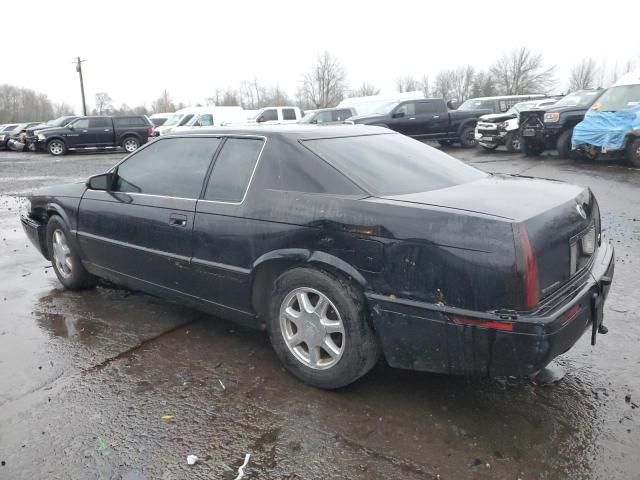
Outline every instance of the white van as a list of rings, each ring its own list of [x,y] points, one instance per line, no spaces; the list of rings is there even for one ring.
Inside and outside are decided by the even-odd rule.
[[[154,126],[154,127],[158,127],[164,125],[173,114],[174,113],[165,112],[163,113],[155,113],[148,117]]]
[[[246,113],[241,107],[235,106],[213,106],[211,107],[198,107],[193,116],[188,122],[175,127],[171,131],[172,133],[201,128],[210,128],[239,123],[244,122],[246,118]]]
[[[266,107],[259,110],[250,121],[249,123],[272,124],[278,124],[295,123],[301,119],[303,115],[300,108],[291,106],[284,106],[280,107]]]
[[[164,135],[170,132],[175,128],[187,124],[193,117],[197,113],[198,109],[203,107],[189,107],[178,110],[174,113],[163,125],[155,128],[154,131],[154,136]]]

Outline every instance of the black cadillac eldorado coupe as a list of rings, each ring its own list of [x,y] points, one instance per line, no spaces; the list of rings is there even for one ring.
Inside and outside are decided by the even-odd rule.
[[[602,238],[598,203],[589,189],[550,180],[486,174],[422,143],[380,127],[287,125],[221,129],[159,138],[130,155],[106,173],[89,178],[87,182],[48,188],[31,196],[30,211],[21,220],[28,237],[52,264],[61,283],[70,290],[92,287],[99,278],[175,300],[249,326],[266,327],[276,353],[287,368],[305,382],[323,388],[337,388],[353,382],[372,368],[382,353],[390,366],[444,373],[487,376],[532,375],[568,349],[589,329],[594,343],[597,332],[606,333],[601,317],[614,270],[613,247]]]

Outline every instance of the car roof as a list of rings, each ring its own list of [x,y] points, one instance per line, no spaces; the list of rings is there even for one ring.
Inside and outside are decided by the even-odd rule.
[[[373,126],[344,124],[332,125],[314,125],[293,123],[295,124],[264,125],[262,126],[229,126],[211,129],[199,129],[193,132],[189,131],[165,135],[161,138],[195,136],[193,137],[212,135],[245,135],[271,137],[284,137],[293,140],[304,140],[326,138],[333,138],[368,135],[383,134],[397,134],[386,128]]]

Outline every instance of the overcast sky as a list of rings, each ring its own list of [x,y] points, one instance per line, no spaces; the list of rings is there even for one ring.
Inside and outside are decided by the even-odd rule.
[[[201,102],[218,87],[237,86],[240,81],[256,76],[265,84],[278,84],[293,96],[301,75],[313,65],[316,55],[326,49],[339,58],[347,71],[350,84],[355,87],[365,80],[386,91],[393,90],[395,78],[406,73],[435,75],[438,70],[468,64],[485,69],[504,51],[522,45],[543,53],[546,63],[557,64],[558,90],[562,89],[571,64],[589,56],[610,66],[632,59],[640,66],[640,4],[638,0],[576,1],[441,1],[427,2],[322,0],[318,1],[223,1],[155,0],[67,1],[33,0],[16,4],[15,21],[4,11],[0,33],[5,45],[0,72],[0,82],[27,87],[46,93],[54,102],[66,102],[80,108],[78,78],[71,60],[78,55],[88,60],[84,65],[87,101],[91,109],[96,92],[108,92],[116,105],[126,103],[132,106],[150,102],[166,88],[174,100],[188,104]]]

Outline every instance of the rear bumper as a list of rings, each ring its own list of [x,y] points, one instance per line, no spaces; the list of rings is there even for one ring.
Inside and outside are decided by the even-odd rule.
[[[24,231],[31,242],[44,257],[49,260],[49,255],[46,246],[46,232],[45,225],[25,215],[22,215],[20,220]]]
[[[481,312],[470,312],[444,306],[394,298],[371,293],[367,294],[371,308],[373,321],[387,361],[393,367],[452,374],[484,376],[528,376],[542,369],[556,357],[570,349],[587,330],[591,331],[593,315],[592,297],[596,296],[600,309],[607,296],[614,269],[614,251],[610,244],[602,244],[589,272],[581,276],[580,283],[564,290],[533,313],[518,313],[515,319],[507,320],[498,316]],[[500,323],[511,322],[514,330],[506,330],[474,325],[453,323],[453,315],[470,316]]]

